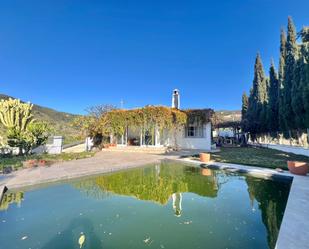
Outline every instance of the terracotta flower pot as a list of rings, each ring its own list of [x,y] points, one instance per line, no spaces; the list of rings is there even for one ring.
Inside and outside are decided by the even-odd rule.
[[[35,160],[28,160],[23,162],[23,167],[27,168],[31,168],[37,166],[37,161]]]
[[[211,176],[212,174],[210,169],[202,169],[201,173],[202,173],[203,176]]]
[[[103,144],[103,148],[107,148],[106,149],[110,147],[110,144]]]
[[[210,160],[210,154],[208,153],[201,153],[199,154],[200,158],[200,161],[203,162],[209,162]]]
[[[296,161],[288,161],[287,163],[289,171],[293,174],[300,175],[307,175],[309,168],[307,163],[306,162]]]
[[[38,161],[38,166],[46,166],[46,160],[42,160],[44,159]]]

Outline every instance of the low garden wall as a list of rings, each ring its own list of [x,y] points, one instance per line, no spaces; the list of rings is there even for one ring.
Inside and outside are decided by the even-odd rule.
[[[274,144],[258,143],[260,144],[251,143],[254,145],[258,145],[267,148],[274,149],[282,151],[296,154],[301,155],[308,156],[309,158],[309,149],[299,146],[292,146],[284,145]]]

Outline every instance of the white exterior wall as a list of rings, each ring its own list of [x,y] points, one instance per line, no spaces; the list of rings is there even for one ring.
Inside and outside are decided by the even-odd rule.
[[[211,124],[210,122],[208,123],[203,125],[203,133],[204,137],[201,138],[197,137],[185,137],[185,128],[181,129],[180,131],[176,131],[176,142],[175,141],[174,131],[170,130],[164,130],[162,133],[158,130],[156,130],[156,138],[155,136],[156,142],[156,147],[168,146],[172,147],[176,147],[176,143],[178,148],[183,149],[198,149],[208,151],[212,150],[211,149]],[[136,129],[132,131],[130,129],[128,138],[135,138],[140,139],[140,130]],[[119,146],[126,146],[126,143],[122,144],[119,144]],[[154,145],[149,145],[152,146]]]
[[[206,123],[208,124],[203,125],[203,132],[204,136],[203,138],[185,137],[185,133],[183,128],[182,130],[177,132],[177,136],[176,137],[178,147],[182,149],[196,149],[207,150],[211,150],[211,123]],[[165,147],[166,146],[170,146],[174,147],[175,145],[175,138],[171,130],[170,132],[169,132],[164,132],[164,138],[163,138]]]
[[[229,128],[222,128],[214,130],[213,134],[215,138],[216,137],[234,137],[235,135],[235,133],[233,129]]]
[[[58,154],[62,153],[63,137],[61,136],[54,136],[53,139],[53,143],[51,144],[42,145],[32,150],[33,153],[39,154],[43,153],[54,154]]]
[[[93,139],[91,137],[87,137],[85,140],[85,151],[91,151],[91,150],[94,145]]]

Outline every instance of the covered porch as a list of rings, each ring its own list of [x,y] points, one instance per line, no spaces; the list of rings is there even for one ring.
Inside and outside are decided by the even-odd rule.
[[[112,144],[116,144],[118,148],[119,147],[129,146],[132,147],[163,147],[168,144],[168,138],[166,138],[165,131],[160,131],[157,127],[151,128],[142,128],[129,126],[125,128],[125,131],[123,135],[111,135],[110,138],[110,143]]]

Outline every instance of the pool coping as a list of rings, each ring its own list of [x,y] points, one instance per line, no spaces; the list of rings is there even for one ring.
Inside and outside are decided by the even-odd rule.
[[[174,159],[178,161],[198,165],[201,167],[214,168],[236,172],[245,173],[257,177],[265,177],[274,179],[278,178],[289,179],[292,181],[287,203],[276,244],[275,249],[289,249],[293,248],[302,249],[307,249],[309,244],[309,223],[308,219],[309,211],[309,176],[304,176],[292,175],[289,171],[277,172],[276,170],[251,166],[236,164],[224,163],[216,162],[202,163],[199,161],[185,158],[183,159]]]
[[[280,229],[275,249],[292,249],[290,248],[304,249],[308,248],[309,240],[309,222],[307,222],[309,211],[309,176],[299,176],[290,174],[288,171],[278,172],[272,169],[244,165],[216,162],[202,163],[199,161],[186,158],[162,158],[160,161],[168,160],[173,161],[178,161],[184,163],[189,163],[196,166],[201,167],[225,170],[233,172],[244,173],[257,177],[264,177],[274,179],[279,178],[284,179],[288,179],[292,181],[289,195],[286,207]],[[83,173],[69,177],[62,177],[55,179],[49,179],[49,181],[37,182],[34,184],[29,183],[23,186],[11,186],[10,189],[16,189],[26,187],[34,187],[42,184],[55,183],[67,180],[71,180],[89,176],[89,177],[98,174],[106,174],[114,172],[136,168],[144,166],[145,165],[138,165],[127,167],[117,167],[107,170],[99,170],[90,174]],[[4,185],[0,185],[0,200],[2,200],[3,194],[9,189]]]

